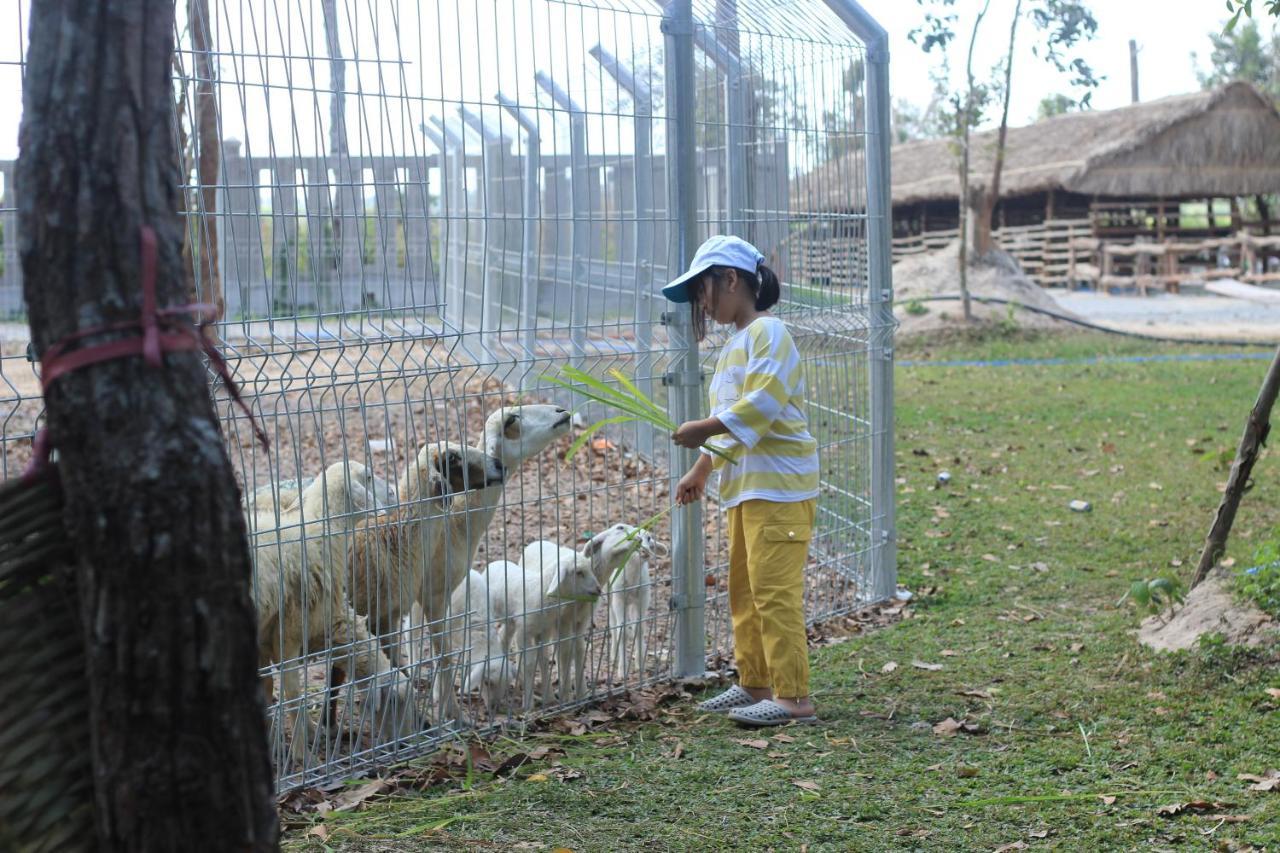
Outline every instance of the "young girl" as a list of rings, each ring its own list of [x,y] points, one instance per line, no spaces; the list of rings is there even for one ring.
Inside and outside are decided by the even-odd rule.
[[[662,289],[669,301],[691,304],[696,338],[705,338],[707,318],[737,328],[721,351],[709,390],[711,417],[682,423],[672,437],[677,446],[703,449],[697,462],[678,484],[676,501],[682,505],[702,498],[709,473],[720,471],[719,501],[728,510],[729,586],[739,684],[700,705],[700,710],[726,713],[735,722],[756,727],[817,720],[809,697],[807,648],[803,606],[803,578],[818,492],[817,444],[809,433],[803,407],[804,386],[799,351],[782,321],[766,313],[780,298],[779,280],[754,246],[734,236],[716,236],[699,247],[688,272]],[[705,449],[709,444],[733,459],[732,465]]]

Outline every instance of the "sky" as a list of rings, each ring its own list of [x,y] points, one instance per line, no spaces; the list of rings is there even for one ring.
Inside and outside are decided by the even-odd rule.
[[[509,89],[520,102],[549,104],[530,83],[533,67],[550,67],[574,85],[575,66],[592,66],[581,58],[586,46],[604,37],[621,56],[654,49],[656,31],[617,38],[607,13],[596,18],[590,32],[569,31],[562,16],[577,4],[531,0],[337,0],[347,33],[345,53],[365,60],[348,64],[348,82],[388,92],[455,93],[488,99],[497,88]],[[1082,53],[1106,79],[1092,97],[1097,110],[1129,103],[1129,38],[1138,39],[1141,96],[1145,100],[1193,90],[1198,86],[1190,54],[1208,52],[1208,31],[1219,29],[1226,14],[1220,0],[1096,0],[1091,4],[1099,23],[1098,36]],[[237,75],[248,81],[270,80],[271,88],[259,87],[250,99],[224,92],[224,137],[260,134],[257,153],[265,154],[262,130],[269,127],[271,145],[282,152],[322,147],[327,108],[305,90],[289,99],[288,86],[319,87],[325,83],[327,69],[308,59],[285,61],[253,59],[221,68],[223,79]],[[318,0],[210,0],[223,36],[232,38],[245,50],[300,57],[322,55],[324,42]],[[893,97],[923,106],[931,97],[930,58],[908,40],[907,33],[922,20],[920,6],[910,0],[864,0],[866,8],[891,33],[891,87]],[[0,5],[0,160],[16,157],[21,98],[20,69],[29,0],[1,0]],[[1015,62],[1011,122],[1030,122],[1042,96],[1070,90],[1064,77],[1030,52],[1035,30],[1024,22]],[[394,137],[407,153],[430,149],[414,131],[426,114],[420,108],[388,110],[360,109],[361,126],[353,129],[353,150],[378,148]],[[1014,0],[993,0],[978,43],[975,67],[987,73],[1003,56]],[[957,0],[964,27],[971,22],[981,0]],[[434,45],[422,44],[438,31],[451,34]],[[957,53],[952,66],[961,70],[964,57]]]
[[[1097,36],[1081,53],[1105,79],[1091,99],[1095,109],[1109,109],[1130,104],[1129,39],[1138,41],[1139,97],[1144,101],[1199,89],[1191,54],[1198,53],[1201,66],[1207,66],[1210,31],[1219,31],[1226,19],[1225,3],[1215,0],[1093,0],[1090,5],[1098,24]],[[922,21],[921,7],[910,0],[864,0],[864,6],[891,34],[891,88],[893,96],[918,104],[928,103],[932,89],[928,70],[933,59],[908,40],[908,33]],[[1041,98],[1050,94],[1071,92],[1065,76],[1030,52],[1036,33],[1024,18],[1017,37],[1022,47],[1015,50],[1010,120],[1015,126],[1032,121]],[[1014,0],[993,0],[980,32],[974,63],[975,69],[988,70],[1005,55]],[[982,4],[978,0],[956,0],[966,34]],[[959,44],[953,52],[952,65],[956,81],[963,74],[964,56]]]

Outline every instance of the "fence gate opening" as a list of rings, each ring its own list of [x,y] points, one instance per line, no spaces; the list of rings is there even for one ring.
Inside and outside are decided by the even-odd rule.
[[[807,617],[817,622],[891,596],[895,588],[886,35],[852,0],[485,0],[180,0],[173,129],[180,141],[192,295],[223,305],[219,342],[273,448],[264,455],[243,415],[213,386],[250,521],[263,669],[281,789],[412,756],[456,733],[594,700],[612,692],[732,664],[726,541],[714,491],[703,505],[669,511],[673,485],[693,459],[659,430],[634,422],[613,423],[567,454],[583,427],[617,414],[548,380],[571,364],[619,388],[618,372],[680,422],[706,412],[706,380],[724,335],[696,344],[686,308],[665,303],[659,291],[708,235],[733,232],[759,246],[784,283],[779,309],[803,353],[810,426],[820,444],[821,493],[806,582]],[[30,363],[19,267],[12,158],[0,164],[0,474],[20,473],[41,417],[37,364]],[[15,157],[28,0],[20,0],[0,44],[0,156]],[[649,536],[627,539],[630,528],[658,515]]]

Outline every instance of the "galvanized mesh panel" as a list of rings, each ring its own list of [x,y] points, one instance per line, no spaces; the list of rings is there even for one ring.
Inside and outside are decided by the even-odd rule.
[[[681,268],[683,223],[675,210],[677,133],[694,134],[698,237],[734,231],[759,245],[784,282],[780,309],[804,355],[811,427],[821,446],[822,494],[805,595],[811,621],[854,609],[892,590],[892,567],[872,573],[891,494],[872,488],[892,405],[885,394],[873,412],[877,364],[891,337],[886,281],[872,288],[869,189],[867,56],[838,16],[820,1],[697,0],[691,35],[651,2],[308,0],[208,0],[180,10],[174,116],[189,182],[184,197],[198,296],[223,299],[222,347],[273,447],[263,454],[245,418],[217,391],[229,451],[244,486],[255,551],[264,679],[271,678],[274,756],[283,788],[417,753],[457,730],[567,706],[672,675],[678,622],[702,603],[673,593],[686,571],[705,589],[705,636],[690,639],[718,666],[731,652],[724,536],[714,497],[705,506],[706,571],[685,545],[668,555],[678,511],[657,521],[647,577],[634,561],[619,578],[563,556],[535,575],[523,550],[538,539],[581,551],[616,523],[637,524],[669,507],[674,463],[667,436],[638,423],[614,424],[567,460],[571,432],[615,413],[562,390],[544,378],[567,363],[604,377],[617,368],[679,420],[697,416],[667,384],[688,346],[666,323],[659,288]],[[40,409],[35,370],[26,362],[10,161],[0,161],[0,315],[11,321],[0,327],[0,473],[13,477],[25,461]],[[840,209],[820,208],[799,179],[821,166],[847,190]],[[596,602],[548,596],[553,582],[572,593],[588,574],[614,586]],[[682,80],[667,57],[680,37],[695,41],[695,73]],[[696,94],[695,128],[677,128],[671,107],[676,89]],[[495,690],[511,681],[505,700],[488,707],[465,674],[484,682],[486,660]],[[22,44],[0,59],[0,82],[17,91]],[[708,372],[724,335],[716,333],[698,353]],[[582,654],[582,692],[565,670],[571,654]],[[553,657],[562,658],[540,672],[531,651]],[[302,489],[306,512],[289,506]]]

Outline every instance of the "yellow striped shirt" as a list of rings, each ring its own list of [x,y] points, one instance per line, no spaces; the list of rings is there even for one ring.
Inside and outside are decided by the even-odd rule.
[[[720,419],[730,432],[712,438],[706,443],[731,456],[737,464],[729,465],[722,458],[712,455],[713,467],[720,472],[719,503],[725,509],[746,500],[761,499],[779,502],[798,502],[818,496],[819,468],[816,442],[809,432],[804,410],[804,381],[800,353],[782,320],[763,315],[728,340],[721,351],[709,390],[711,415]]]

